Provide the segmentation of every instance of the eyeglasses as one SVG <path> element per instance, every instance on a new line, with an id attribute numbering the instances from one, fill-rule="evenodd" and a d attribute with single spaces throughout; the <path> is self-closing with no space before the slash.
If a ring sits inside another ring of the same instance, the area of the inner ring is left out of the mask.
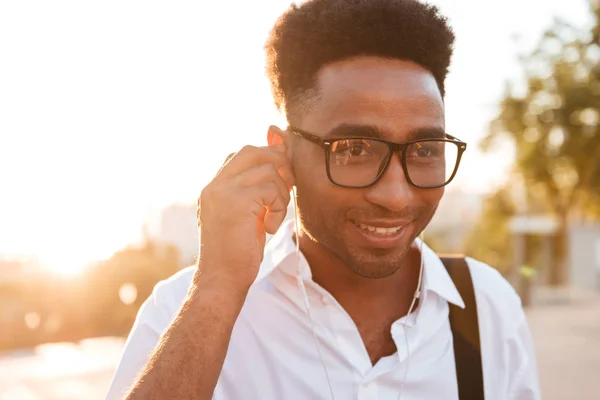
<path id="1" fill-rule="evenodd" d="M 384 174 L 395 152 L 401 152 L 401 162 L 407 181 L 413 186 L 424 189 L 432 189 L 442 187 L 450 183 L 455 176 L 463 154 L 468 144 L 448 134 L 443 139 L 437 138 L 427 138 L 399 143 L 392 142 L 377 138 L 363 137 L 354 137 L 335 139 L 324 139 L 318 136 L 293 127 L 288 127 L 287 131 L 295 135 L 320 146 L 324 149 L 327 174 L 330 181 L 336 185 L 349 188 L 365 188 L 375 185 Z"/>

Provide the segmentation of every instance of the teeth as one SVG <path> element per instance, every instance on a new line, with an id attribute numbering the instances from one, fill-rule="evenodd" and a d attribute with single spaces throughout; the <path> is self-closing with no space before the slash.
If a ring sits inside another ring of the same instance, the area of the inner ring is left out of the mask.
<path id="1" fill-rule="evenodd" d="M 390 235 L 394 234 L 402 228 L 403 227 L 392 227 L 388 228 L 384 227 L 377 227 L 368 225 L 361 223 L 359 225 L 361 229 L 378 234 L 379 235 Z"/>

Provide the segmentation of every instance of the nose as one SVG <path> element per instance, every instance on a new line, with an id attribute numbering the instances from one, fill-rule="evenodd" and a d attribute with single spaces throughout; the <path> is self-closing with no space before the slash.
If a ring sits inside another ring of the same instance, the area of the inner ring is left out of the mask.
<path id="1" fill-rule="evenodd" d="M 376 184 L 368 188 L 366 194 L 366 199 L 370 202 L 394 212 L 398 212 L 407 208 L 415 199 L 415 188 L 408 182 L 403 168 L 401 162 L 401 155 L 398 153 L 394 153 L 384 174 Z"/>

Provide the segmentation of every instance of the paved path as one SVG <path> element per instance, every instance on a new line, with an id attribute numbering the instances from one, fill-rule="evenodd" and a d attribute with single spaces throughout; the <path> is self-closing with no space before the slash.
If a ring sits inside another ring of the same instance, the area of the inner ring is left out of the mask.
<path id="1" fill-rule="evenodd" d="M 544 400 L 600 400 L 600 294 L 555 293 L 540 293 L 538 300 L 527 313 L 536 351 Z"/>
<path id="2" fill-rule="evenodd" d="M 537 294 L 534 307 L 527 311 L 536 348 L 544 400 L 600 400 L 600 294 L 544 293 Z M 123 339 L 99 338 L 85 341 L 78 345 L 68 344 L 54 344 L 42 346 L 32 350 L 18 353 L 0 354 L 0 400 L 103 400 L 122 349 Z"/>

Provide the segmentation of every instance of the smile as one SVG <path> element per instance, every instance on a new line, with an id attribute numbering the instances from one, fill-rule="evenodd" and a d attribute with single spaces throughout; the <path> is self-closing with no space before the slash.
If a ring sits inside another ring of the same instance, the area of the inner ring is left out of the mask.
<path id="1" fill-rule="evenodd" d="M 397 232 L 403 228 L 403 226 L 387 227 L 375 226 L 369 225 L 362 223 L 355 222 L 355 225 L 364 230 L 377 235 L 386 236 L 394 235 Z"/>
<path id="2" fill-rule="evenodd" d="M 366 246 L 370 248 L 386 249 L 396 248 L 404 242 L 408 230 L 411 225 L 410 221 L 401 220 L 389 221 L 382 220 L 376 221 L 365 221 L 363 222 L 350 220 L 354 237 L 357 239 L 361 246 Z"/>

